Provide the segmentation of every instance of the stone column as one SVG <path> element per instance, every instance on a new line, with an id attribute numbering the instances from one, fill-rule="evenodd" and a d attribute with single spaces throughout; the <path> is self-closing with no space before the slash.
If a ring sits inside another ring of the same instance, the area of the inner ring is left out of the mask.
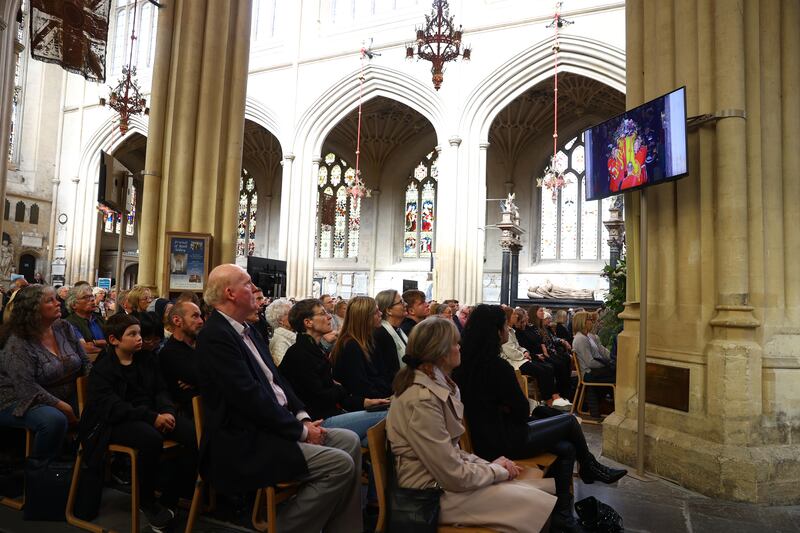
<path id="1" fill-rule="evenodd" d="M 16 16 L 19 8 L 20 0 L 7 0 L 0 9 L 0 152 L 3 158 L 0 167 L 0 202 L 5 201 L 7 174 L 7 167 L 5 160 L 8 148 L 14 86 L 17 29 Z M 0 234 L 3 230 L 4 217 L 0 215 Z M 19 242 L 14 244 L 19 247 Z"/>
<path id="2" fill-rule="evenodd" d="M 461 137 L 453 136 L 448 139 L 449 146 L 441 151 L 439 157 L 438 197 L 436 229 L 434 283 L 434 298 L 440 301 L 450 298 L 456 297 L 457 244 L 457 234 L 460 223 L 460 218 L 458 214 L 459 180 L 459 148 L 462 142 Z"/>
<path id="3" fill-rule="evenodd" d="M 466 244 L 465 271 L 459 299 L 468 302 L 477 303 L 483 300 L 483 263 L 485 251 L 486 200 L 487 194 L 487 154 L 490 143 L 484 141 L 478 145 L 478 164 L 477 173 L 469 174 L 475 177 L 469 184 L 469 211 L 466 215 L 465 240 Z"/>
<path id="4" fill-rule="evenodd" d="M 507 305 L 509 304 L 509 291 L 510 283 L 511 261 L 511 252 L 508 246 L 502 246 L 501 282 L 500 299 L 500 303 Z"/>
<path id="5" fill-rule="evenodd" d="M 211 267 L 224 262 L 233 262 L 235 255 L 238 195 L 241 166 L 246 88 L 248 67 L 251 1 L 224 2 L 212 0 L 173 0 L 159 10 L 159 23 L 152 89 L 151 106 L 140 231 L 139 283 L 162 287 L 166 231 L 209 233 L 213 236 Z"/>
<path id="6" fill-rule="evenodd" d="M 288 234 L 287 247 L 287 295 L 301 297 L 311 294 L 311 289 L 314 263 L 316 258 L 314 244 L 317 229 L 315 225 L 316 213 L 311 209 L 302 209 L 301 206 L 316 205 L 316 200 L 307 196 L 317 194 L 317 179 L 320 165 L 323 160 L 319 155 L 312 159 L 308 177 L 292 184 L 290 195 L 291 208 L 301 209 L 296 219 L 298 227 L 290 227 L 286 228 Z M 284 232 L 282 224 L 280 233 Z"/>
<path id="7" fill-rule="evenodd" d="M 294 190 L 292 180 L 293 166 L 295 158 L 294 153 L 287 153 L 283 158 L 280 206 L 280 217 L 278 247 L 278 259 L 282 260 L 286 260 L 288 255 L 289 211 L 291 205 L 290 201 Z"/>

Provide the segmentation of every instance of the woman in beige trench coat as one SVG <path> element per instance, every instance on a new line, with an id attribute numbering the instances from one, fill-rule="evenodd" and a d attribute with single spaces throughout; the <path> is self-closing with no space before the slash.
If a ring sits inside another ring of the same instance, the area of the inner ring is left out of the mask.
<path id="1" fill-rule="evenodd" d="M 535 478 L 536 472 L 523 471 L 510 460 L 500 457 L 492 463 L 461 450 L 457 444 L 465 430 L 462 423 L 463 411 L 459 390 L 448 374 L 461 363 L 458 333 L 452 321 L 432 316 L 416 325 L 410 336 L 404 361 L 408 365 L 398 373 L 394 381 L 395 398 L 387 418 L 387 436 L 392 448 L 399 487 L 418 489 L 437 487 L 442 488 L 440 522 L 468 526 L 484 526 L 503 532 L 539 532 L 547 521 L 556 501 L 552 479 Z"/>

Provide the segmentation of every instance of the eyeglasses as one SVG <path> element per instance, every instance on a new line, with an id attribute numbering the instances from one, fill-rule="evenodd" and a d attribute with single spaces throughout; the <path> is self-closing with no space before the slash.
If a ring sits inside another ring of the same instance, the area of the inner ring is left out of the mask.
<path id="1" fill-rule="evenodd" d="M 405 303 L 402 299 L 399 301 L 395 302 L 390 306 L 393 307 L 400 305 L 404 305 Z"/>
<path id="2" fill-rule="evenodd" d="M 326 316 L 330 317 L 331 315 L 326 310 L 322 310 L 324 311 L 317 313 L 313 313 L 312 316 L 321 316 L 325 317 Z"/>

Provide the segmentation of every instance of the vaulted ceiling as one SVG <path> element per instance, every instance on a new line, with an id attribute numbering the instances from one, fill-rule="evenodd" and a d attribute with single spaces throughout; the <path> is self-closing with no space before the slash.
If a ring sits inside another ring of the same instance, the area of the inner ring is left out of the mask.
<path id="1" fill-rule="evenodd" d="M 362 103 L 361 156 L 375 168 L 381 169 L 393 151 L 422 136 L 430 136 L 435 145 L 435 132 L 430 122 L 416 111 L 403 104 L 384 97 L 377 97 Z M 335 127 L 326 140 L 337 145 L 351 147 L 354 153 L 357 139 L 358 115 L 357 107 L 350 113 Z"/>
<path id="2" fill-rule="evenodd" d="M 263 178 L 269 191 L 272 186 L 272 181 L 279 171 L 282 158 L 282 152 L 278 139 L 264 128 L 257 123 L 247 120 L 245 124 L 243 143 L 243 157 L 242 166 L 258 179 Z"/>
<path id="3" fill-rule="evenodd" d="M 554 120 L 553 79 L 551 78 L 533 87 L 517 98 L 499 113 L 492 124 L 489 134 L 490 150 L 495 151 L 508 168 L 512 169 L 524 150 L 528 149 L 531 142 L 540 137 L 551 146 Z M 560 125 L 568 125 L 589 114 L 598 117 L 610 117 L 625 111 L 625 95 L 602 83 L 583 76 L 570 73 L 559 74 L 558 93 L 558 120 Z M 567 142 L 576 132 L 565 132 L 561 126 L 559 130 L 560 145 Z"/>

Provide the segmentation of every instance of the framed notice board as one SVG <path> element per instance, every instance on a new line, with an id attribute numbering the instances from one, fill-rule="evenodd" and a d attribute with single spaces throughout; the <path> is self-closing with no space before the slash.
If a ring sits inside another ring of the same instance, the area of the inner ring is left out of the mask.
<path id="1" fill-rule="evenodd" d="M 164 292 L 168 293 L 189 291 L 202 292 L 205 288 L 210 268 L 212 235 L 203 233 L 175 232 L 167 232 L 164 271 Z"/>

